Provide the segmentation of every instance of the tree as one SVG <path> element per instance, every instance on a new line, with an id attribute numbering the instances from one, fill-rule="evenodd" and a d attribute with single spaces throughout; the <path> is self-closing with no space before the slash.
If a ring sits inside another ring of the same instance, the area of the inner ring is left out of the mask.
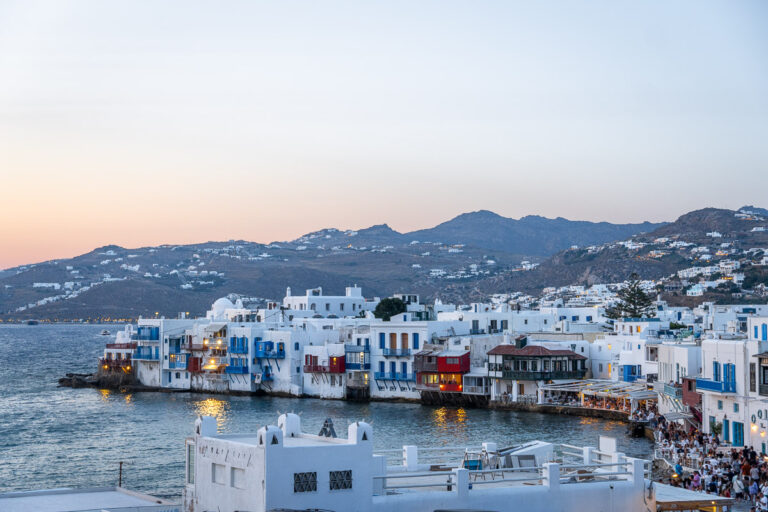
<path id="1" fill-rule="evenodd" d="M 605 311 L 605 316 L 610 319 L 651 317 L 655 314 L 653 310 L 653 299 L 641 289 L 639 276 L 635 273 L 633 273 L 627 286 L 618 292 L 618 302 L 612 306 L 607 307 Z"/>
<path id="2" fill-rule="evenodd" d="M 406 305 L 400 298 L 385 298 L 379 302 L 374 311 L 374 317 L 383 319 L 385 321 L 389 321 L 392 316 L 402 313 L 406 311 Z"/>

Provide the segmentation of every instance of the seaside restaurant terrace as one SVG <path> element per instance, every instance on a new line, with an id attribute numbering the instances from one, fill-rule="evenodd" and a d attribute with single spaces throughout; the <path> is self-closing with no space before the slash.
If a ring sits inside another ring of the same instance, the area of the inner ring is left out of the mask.
<path id="1" fill-rule="evenodd" d="M 641 406 L 648 406 L 650 402 L 658 401 L 658 395 L 655 391 L 649 390 L 645 384 L 633 382 L 625 382 L 595 379 L 589 379 L 563 383 L 542 385 L 539 389 L 539 403 L 543 405 L 564 406 L 606 410 L 623 411 L 629 413 Z"/>

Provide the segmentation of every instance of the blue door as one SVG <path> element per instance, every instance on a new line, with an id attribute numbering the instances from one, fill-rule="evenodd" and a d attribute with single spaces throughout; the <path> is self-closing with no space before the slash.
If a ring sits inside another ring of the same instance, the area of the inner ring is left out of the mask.
<path id="1" fill-rule="evenodd" d="M 385 363 L 382 361 L 380 361 L 379 364 L 379 373 L 383 374 L 385 371 Z"/>
<path id="2" fill-rule="evenodd" d="M 390 373 L 393 374 L 389 376 L 393 379 L 397 371 L 396 364 L 397 363 L 393 361 L 391 362 L 390 363 Z"/>
<path id="3" fill-rule="evenodd" d="M 744 427 L 743 423 L 733 422 L 733 440 L 732 442 L 733 446 L 744 446 Z"/>
<path id="4" fill-rule="evenodd" d="M 403 379 L 407 378 L 408 370 L 408 363 L 406 362 L 402 362 L 401 365 L 401 374 Z"/>
<path id="5" fill-rule="evenodd" d="M 724 441 L 730 441 L 730 421 L 728 420 L 723 420 L 723 431 Z"/>

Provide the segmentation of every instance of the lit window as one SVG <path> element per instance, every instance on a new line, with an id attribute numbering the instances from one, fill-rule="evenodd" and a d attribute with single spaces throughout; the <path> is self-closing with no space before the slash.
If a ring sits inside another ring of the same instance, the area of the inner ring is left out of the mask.
<path id="1" fill-rule="evenodd" d="M 305 492 L 317 492 L 317 472 L 304 472 L 302 473 L 294 473 L 294 493 Z"/>

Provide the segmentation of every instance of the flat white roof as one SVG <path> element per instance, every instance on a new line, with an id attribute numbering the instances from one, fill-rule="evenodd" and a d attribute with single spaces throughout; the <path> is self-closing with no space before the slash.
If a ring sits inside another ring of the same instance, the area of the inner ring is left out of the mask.
<path id="1" fill-rule="evenodd" d="M 344 438 L 333 438 L 321 436 L 316 436 L 302 433 L 300 436 L 294 437 L 283 436 L 283 445 L 286 447 L 298 447 L 323 446 L 331 444 L 342 445 L 349 444 L 348 439 Z M 226 434 L 213 437 L 213 439 L 217 439 L 246 444 L 253 445 L 258 445 L 258 434 Z"/>
<path id="2" fill-rule="evenodd" d="M 4 512 L 72 512 L 109 511 L 115 509 L 131 507 L 143 507 L 142 510 L 152 510 L 148 507 L 156 508 L 165 512 L 181 512 L 181 507 L 165 500 L 115 487 L 76 489 L 68 488 L 6 493 L 0 495 L 0 509 Z"/>

